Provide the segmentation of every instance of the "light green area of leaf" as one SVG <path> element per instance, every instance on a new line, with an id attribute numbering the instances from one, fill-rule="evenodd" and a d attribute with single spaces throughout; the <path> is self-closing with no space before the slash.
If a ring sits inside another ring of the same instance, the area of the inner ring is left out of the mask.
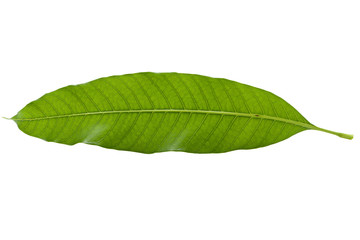
<path id="1" fill-rule="evenodd" d="M 148 72 L 102 78 L 83 84 L 72 86 L 68 86 L 47 94 L 25 106 L 20 112 L 12 118 L 21 130 L 27 134 L 49 141 L 72 145 L 80 142 L 114 149 L 150 153 L 168 151 L 182 151 L 196 153 L 218 153 L 241 149 L 250 149 L 262 147 L 279 142 L 295 134 L 308 129 L 324 131 L 348 139 L 352 139 L 352 135 L 334 132 L 316 127 L 307 121 L 296 109 L 279 97 L 267 91 L 229 80 L 190 74 L 168 73 L 152 73 Z"/>

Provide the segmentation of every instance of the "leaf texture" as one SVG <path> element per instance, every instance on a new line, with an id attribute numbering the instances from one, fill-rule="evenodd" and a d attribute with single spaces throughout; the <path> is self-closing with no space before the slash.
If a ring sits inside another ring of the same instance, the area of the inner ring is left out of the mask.
<path id="1" fill-rule="evenodd" d="M 83 84 L 67 86 L 47 94 L 27 105 L 12 118 L 23 132 L 29 135 L 49 141 L 72 145 L 78 143 L 85 143 L 113 149 L 149 153 L 169 151 L 181 151 L 195 153 L 215 153 L 226 152 L 239 149 L 253 149 L 279 142 L 295 134 L 308 129 L 322 130 L 351 140 L 352 136 L 319 128 L 308 122 L 295 108 L 279 97 L 267 91 L 225 79 L 208 77 L 199 75 L 175 73 L 155 73 L 147 72 L 102 78 Z"/>

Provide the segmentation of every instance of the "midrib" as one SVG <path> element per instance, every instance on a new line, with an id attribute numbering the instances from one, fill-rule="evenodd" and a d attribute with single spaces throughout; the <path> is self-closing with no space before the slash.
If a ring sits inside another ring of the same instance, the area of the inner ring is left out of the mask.
<path id="1" fill-rule="evenodd" d="M 93 112 L 89 112 L 69 114 L 49 116 L 36 118 L 16 119 L 12 118 L 12 120 L 17 121 L 31 121 L 42 120 L 62 118 L 82 116 L 93 115 L 113 114 L 120 113 L 190 113 L 200 114 L 223 115 L 243 117 L 271 120 L 282 122 L 310 129 L 318 129 L 318 128 L 310 124 L 292 120 L 283 118 L 253 113 L 245 113 L 233 112 L 221 111 L 201 110 L 197 110 L 175 109 L 146 109 L 142 110 L 117 110 L 111 111 Z"/>

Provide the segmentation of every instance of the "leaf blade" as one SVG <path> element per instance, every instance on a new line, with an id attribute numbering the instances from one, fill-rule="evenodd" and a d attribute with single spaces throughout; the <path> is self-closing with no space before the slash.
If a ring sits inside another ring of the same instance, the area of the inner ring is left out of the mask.
<path id="1" fill-rule="evenodd" d="M 197 153 L 224 152 L 240 149 L 251 149 L 270 145 L 283 140 L 295 134 L 308 129 L 324 131 L 349 139 L 350 135 L 338 133 L 316 127 L 306 120 L 295 108 L 279 97 L 267 91 L 225 79 L 215 78 L 191 74 L 169 73 L 137 73 L 98 79 L 84 84 L 68 86 L 47 94 L 25 106 L 19 113 L 12 118 L 24 133 L 50 141 L 71 145 L 81 142 L 121 150 L 128 150 L 145 153 L 168 151 L 181 151 Z"/>

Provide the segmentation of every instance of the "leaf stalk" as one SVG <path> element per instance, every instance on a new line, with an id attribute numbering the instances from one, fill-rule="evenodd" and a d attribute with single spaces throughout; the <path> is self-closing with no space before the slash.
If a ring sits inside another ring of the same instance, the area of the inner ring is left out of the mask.
<path id="1" fill-rule="evenodd" d="M 332 134 L 342 138 L 352 140 L 354 136 L 351 134 L 349 134 L 341 133 L 329 130 L 317 127 L 312 128 L 315 130 L 316 130 Z"/>

